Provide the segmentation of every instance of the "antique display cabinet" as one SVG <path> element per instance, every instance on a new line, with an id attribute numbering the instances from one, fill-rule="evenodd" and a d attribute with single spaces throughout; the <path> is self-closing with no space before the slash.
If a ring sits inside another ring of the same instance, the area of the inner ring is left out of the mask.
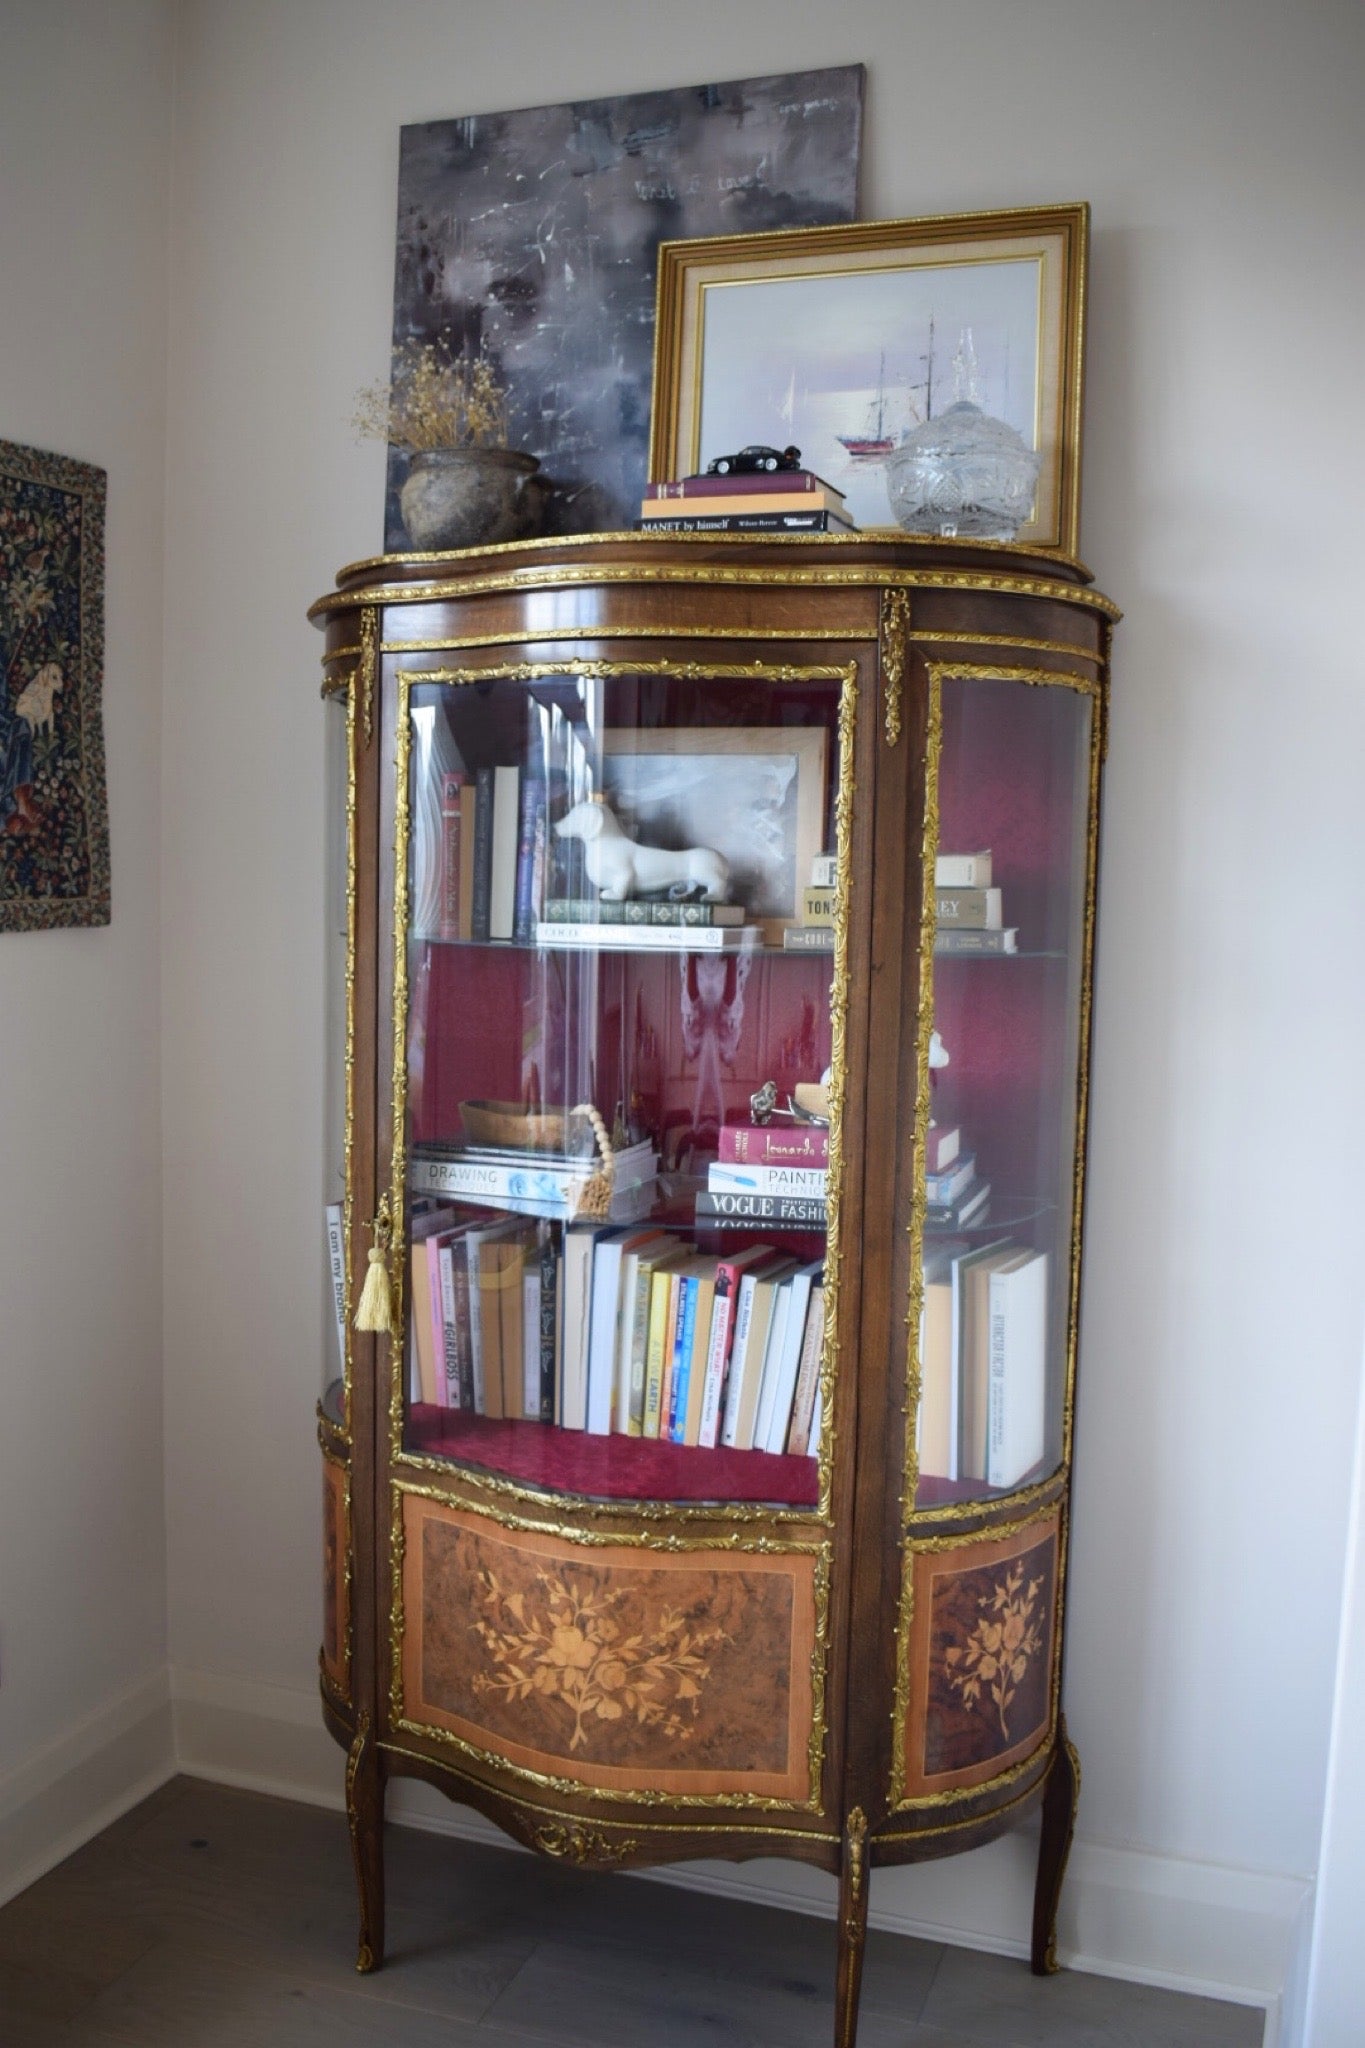
<path id="1" fill-rule="evenodd" d="M 789 1854 L 838 1876 L 837 2042 L 853 2043 L 871 1872 L 981 1844 L 1042 1806 L 1032 1965 L 1047 1971 L 1079 1776 L 1060 1710 L 1099 793 L 1113 608 L 1070 558 L 957 540 L 596 537 L 359 562 L 315 608 L 345 804 L 334 923 L 341 1355 L 319 1406 L 328 1568 L 321 1694 L 344 1768 L 360 1896 L 360 1968 L 382 1961 L 384 1786 L 395 1773 L 421 1776 L 547 1855 L 598 1866 Z"/>

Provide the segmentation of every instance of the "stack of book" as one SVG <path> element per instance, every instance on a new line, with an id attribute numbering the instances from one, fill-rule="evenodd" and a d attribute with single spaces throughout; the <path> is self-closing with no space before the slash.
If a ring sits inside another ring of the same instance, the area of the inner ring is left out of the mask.
<path id="1" fill-rule="evenodd" d="M 926 1207 L 925 1222 L 931 1228 L 956 1231 L 984 1224 L 989 1214 L 991 1184 L 979 1176 L 975 1152 L 963 1149 L 960 1128 L 931 1124 L 926 1139 L 925 1178 Z"/>
<path id="2" fill-rule="evenodd" d="M 813 1455 L 819 1441 L 824 1320 L 822 1264 L 800 1262 L 764 1244 L 730 1256 L 706 1256 L 663 1228 L 579 1224 L 556 1234 L 549 1223 L 467 1215 L 439 1206 L 413 1219 L 410 1250 L 409 1395 L 413 1401 L 491 1418 L 534 1421 L 598 1435 L 617 1434 L 704 1448 L 718 1445 L 793 1455 Z"/>
<path id="3" fill-rule="evenodd" d="M 414 1196 L 454 1199 L 466 1205 L 498 1209 L 553 1220 L 571 1220 L 579 1212 L 586 1189 L 602 1168 L 593 1156 L 468 1143 L 462 1147 L 421 1145 L 414 1147 L 409 1181 Z M 646 1141 L 614 1151 L 612 1209 L 615 1220 L 626 1221 L 653 1206 L 659 1156 Z"/>
<path id="4" fill-rule="evenodd" d="M 744 906 L 647 896 L 614 903 L 598 897 L 556 897 L 543 904 L 543 915 L 535 926 L 535 943 L 544 946 L 604 946 L 664 950 L 708 951 L 739 950 L 762 943 L 762 926 L 747 924 Z"/>
<path id="5" fill-rule="evenodd" d="M 926 1257 L 920 1337 L 921 1391 L 918 1425 L 920 1475 L 1007 1489 L 1018 1484 L 1042 1465 L 1046 1449 L 1047 1341 L 1049 1259 L 1047 1253 L 1003 1239 L 972 1248 L 958 1242 L 935 1246 Z"/>
<path id="6" fill-rule="evenodd" d="M 1004 926 L 1001 888 L 992 885 L 992 858 L 990 850 L 964 854 L 939 854 L 936 859 L 935 954 L 1014 954 L 1017 949 L 1017 928 Z"/>
<path id="7" fill-rule="evenodd" d="M 832 952 L 834 944 L 834 916 L 837 888 L 837 856 L 832 852 L 824 852 L 814 858 L 808 885 L 801 892 L 800 921 L 787 927 L 783 935 L 784 950 Z"/>
<path id="8" fill-rule="evenodd" d="M 811 471 L 781 470 L 773 472 L 719 475 L 705 474 L 647 486 L 637 530 L 656 532 L 855 532 L 842 494 Z"/>
<path id="9" fill-rule="evenodd" d="M 415 936 L 444 941 L 532 940 L 544 904 L 550 849 L 546 783 L 513 764 L 481 767 L 474 775 L 454 770 L 442 773 L 439 813 L 420 805 L 414 811 L 414 900 L 420 905 L 436 905 L 435 919 L 424 919 Z M 428 886 L 427 877 L 439 879 L 435 890 Z"/>
<path id="10" fill-rule="evenodd" d="M 695 1221 L 713 1228 L 751 1229 L 758 1223 L 777 1228 L 824 1230 L 827 1218 L 828 1129 L 800 1124 L 761 1125 L 751 1124 L 727 1125 L 720 1130 L 717 1161 L 708 1168 L 707 1188 L 696 1195 Z"/>

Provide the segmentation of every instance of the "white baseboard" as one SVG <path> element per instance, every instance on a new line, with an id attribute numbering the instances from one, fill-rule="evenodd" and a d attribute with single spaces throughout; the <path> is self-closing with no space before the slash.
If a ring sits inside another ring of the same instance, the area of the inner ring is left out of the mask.
<path id="1" fill-rule="evenodd" d="M 1275 2048 L 1280 1994 L 1297 1957 L 1311 1889 L 1305 1881 L 1109 1847 L 1077 1838 L 1070 1860 L 1059 1923 L 1059 1952 L 1066 1967 L 1261 2007 L 1267 2011 L 1266 2048 Z M 222 1680 L 210 1674 L 172 1671 L 178 1766 L 189 1775 L 338 1808 L 344 1803 L 342 1754 L 322 1726 L 316 1694 Z M 990 1845 L 955 1858 L 875 1873 L 870 1894 L 871 1924 L 911 1936 L 1007 1954 L 1027 1955 L 1036 1837 L 1026 1825 Z M 804 1865 L 761 1858 L 741 1867 L 719 1861 L 674 1865 L 638 1875 L 648 1879 L 832 1918 L 836 1894 L 833 1879 Z M 391 1790 L 389 1812 L 394 1822 L 509 1847 L 508 1838 L 474 1810 L 452 1803 L 421 1781 L 400 1779 Z"/>
<path id="2" fill-rule="evenodd" d="M 175 1771 L 169 1672 L 163 1667 L 137 1686 L 85 1717 L 24 1763 L 0 1776 L 0 1906 L 23 1890 L 168 1780 Z"/>

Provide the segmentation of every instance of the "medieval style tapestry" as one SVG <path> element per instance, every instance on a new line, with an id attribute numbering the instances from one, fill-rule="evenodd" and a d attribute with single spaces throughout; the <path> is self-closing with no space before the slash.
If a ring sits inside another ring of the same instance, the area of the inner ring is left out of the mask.
<path id="1" fill-rule="evenodd" d="M 110 874 L 102 715 L 105 471 L 77 461 L 0 440 L 0 931 L 109 923 Z"/>
<path id="2" fill-rule="evenodd" d="M 646 480 L 653 348 L 656 252 L 661 241 L 850 222 L 857 215 L 864 67 L 852 66 L 434 121 L 401 129 L 393 347 L 437 341 L 486 360 L 508 397 L 510 444 L 541 459 L 541 531 L 568 534 L 627 528 L 636 520 Z M 398 500 L 409 456 L 390 449 L 385 546 L 407 547 Z"/>

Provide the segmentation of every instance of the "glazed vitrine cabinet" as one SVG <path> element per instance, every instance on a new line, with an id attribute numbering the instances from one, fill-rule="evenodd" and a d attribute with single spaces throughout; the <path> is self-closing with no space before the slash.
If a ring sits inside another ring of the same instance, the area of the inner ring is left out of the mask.
<path id="1" fill-rule="evenodd" d="M 1042 1805 L 1032 1964 L 1046 1971 L 1079 1781 L 1060 1710 L 1098 813 L 1112 607 L 1069 560 L 953 541 L 595 538 L 358 563 L 316 607 L 339 776 L 333 986 L 338 1024 L 334 1198 L 342 1213 L 338 1331 L 320 1411 L 328 1569 L 321 1687 L 327 1724 L 344 1748 L 365 1970 L 383 1959 L 382 1808 L 391 1776 L 420 1775 L 549 1856 L 615 1867 L 708 1856 L 793 1855 L 838 1876 L 836 2040 L 853 2043 L 871 1872 L 983 1843 Z"/>

